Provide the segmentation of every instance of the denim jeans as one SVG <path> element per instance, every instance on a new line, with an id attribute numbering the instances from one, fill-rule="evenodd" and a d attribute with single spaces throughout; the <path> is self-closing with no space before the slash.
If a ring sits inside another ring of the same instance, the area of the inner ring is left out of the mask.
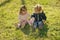
<path id="1" fill-rule="evenodd" d="M 44 23 L 41 21 L 36 21 L 38 22 L 34 22 L 33 25 L 34 28 L 38 27 L 40 27 L 38 28 L 43 27 Z"/>

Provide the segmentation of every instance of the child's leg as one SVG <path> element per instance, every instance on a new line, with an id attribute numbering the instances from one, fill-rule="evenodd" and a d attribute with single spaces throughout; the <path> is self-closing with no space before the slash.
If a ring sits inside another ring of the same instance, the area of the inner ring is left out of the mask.
<path id="1" fill-rule="evenodd" d="M 20 28 L 24 28 L 24 27 L 27 22 L 26 21 L 22 22 L 23 21 L 20 22 L 15 24 L 16 27 L 18 28 L 22 27 Z"/>
<path id="2" fill-rule="evenodd" d="M 17 25 L 17 28 L 20 28 L 22 23 L 20 21 Z"/>
<path id="3" fill-rule="evenodd" d="M 15 23 L 16 28 L 18 29 L 22 26 L 21 25 L 20 23 Z"/>
<path id="4" fill-rule="evenodd" d="M 32 28 L 33 33 L 34 32 L 37 26 L 37 22 L 34 22 Z"/>
<path id="5" fill-rule="evenodd" d="M 28 21 L 24 21 L 24 23 L 23 21 L 21 25 L 22 27 L 20 28 L 24 28 L 27 22 Z"/>
<path id="6" fill-rule="evenodd" d="M 21 21 L 17 24 L 17 28 L 21 28 L 23 24 L 24 25 L 25 25 L 23 21 Z"/>
<path id="7" fill-rule="evenodd" d="M 22 26 L 21 25 L 20 23 L 16 26 L 18 26 L 18 28 Z"/>
<path id="8" fill-rule="evenodd" d="M 35 28 L 35 30 L 37 26 L 37 22 L 34 22 L 33 24 L 33 28 Z"/>
<path id="9" fill-rule="evenodd" d="M 41 20 L 39 23 L 38 21 L 39 29 L 42 29 L 44 25 L 44 24 Z"/>

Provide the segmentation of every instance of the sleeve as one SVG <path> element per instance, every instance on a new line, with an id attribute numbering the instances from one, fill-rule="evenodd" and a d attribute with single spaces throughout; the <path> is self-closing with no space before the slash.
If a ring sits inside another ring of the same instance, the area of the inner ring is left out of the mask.
<path id="1" fill-rule="evenodd" d="M 18 20 L 20 20 L 20 14 L 18 17 Z"/>
<path id="2" fill-rule="evenodd" d="M 44 12 L 42 12 L 42 19 L 44 20 L 48 19 L 47 18 Z"/>
<path id="3" fill-rule="evenodd" d="M 19 14 L 18 19 L 20 23 L 21 20 L 21 16 Z"/>

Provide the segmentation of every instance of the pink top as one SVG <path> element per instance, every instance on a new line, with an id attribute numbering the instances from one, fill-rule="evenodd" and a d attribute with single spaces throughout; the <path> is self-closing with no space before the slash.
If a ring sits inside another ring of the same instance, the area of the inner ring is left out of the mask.
<path id="1" fill-rule="evenodd" d="M 24 15 L 19 15 L 18 20 L 19 18 L 19 22 L 24 21 L 28 21 L 28 17 L 29 17 L 31 16 L 27 13 Z"/>

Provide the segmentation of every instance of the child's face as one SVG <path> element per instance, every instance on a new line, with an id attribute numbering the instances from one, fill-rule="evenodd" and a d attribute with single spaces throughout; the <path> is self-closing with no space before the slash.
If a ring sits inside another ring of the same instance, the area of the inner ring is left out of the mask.
<path id="1" fill-rule="evenodd" d="M 41 7 L 37 7 L 34 9 L 36 13 L 39 13 L 41 11 Z"/>
<path id="2" fill-rule="evenodd" d="M 26 14 L 27 12 L 27 10 L 26 9 L 22 9 L 21 13 L 22 11 L 22 14 Z"/>
<path id="3" fill-rule="evenodd" d="M 41 11 L 43 9 L 40 7 L 38 7 L 38 11 Z"/>

